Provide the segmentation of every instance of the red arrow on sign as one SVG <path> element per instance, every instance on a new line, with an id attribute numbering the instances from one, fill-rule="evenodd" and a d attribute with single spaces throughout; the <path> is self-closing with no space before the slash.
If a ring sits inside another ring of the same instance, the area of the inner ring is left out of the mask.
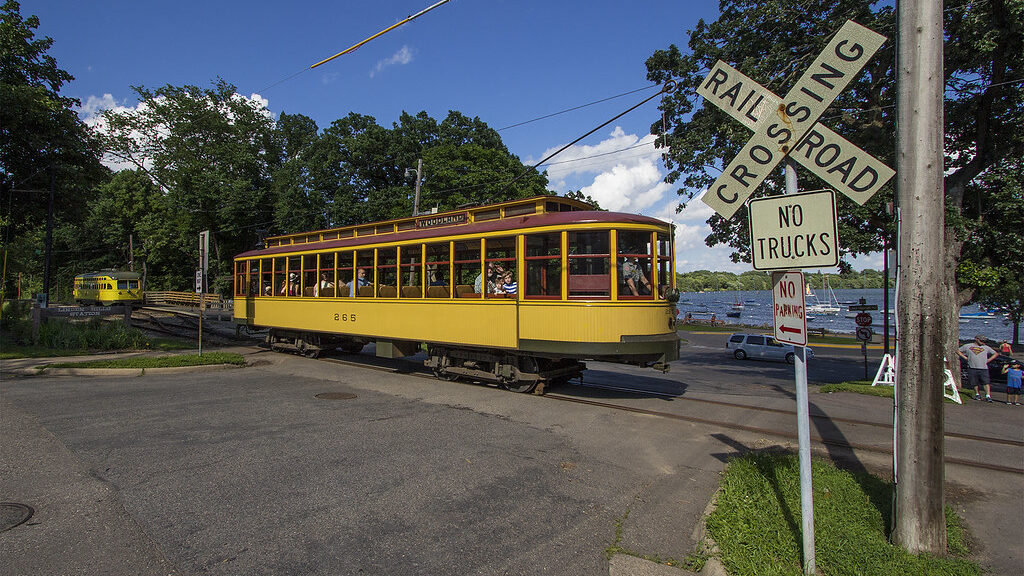
<path id="1" fill-rule="evenodd" d="M 781 332 L 788 332 L 796 334 L 799 334 L 803 331 L 799 328 L 795 328 L 786 326 L 779 326 L 778 329 Z"/>

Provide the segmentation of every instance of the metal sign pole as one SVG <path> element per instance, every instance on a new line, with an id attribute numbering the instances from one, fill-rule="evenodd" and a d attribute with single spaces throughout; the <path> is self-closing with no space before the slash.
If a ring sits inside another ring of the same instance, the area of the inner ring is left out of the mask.
<path id="1" fill-rule="evenodd" d="M 812 481 L 810 450 L 808 392 L 805 346 L 794 346 L 794 368 L 797 409 L 798 443 L 801 496 L 801 526 L 804 561 L 804 573 L 808 575 L 816 574 Z M 794 160 L 787 156 L 785 163 L 786 194 L 796 194 L 798 186 Z"/>

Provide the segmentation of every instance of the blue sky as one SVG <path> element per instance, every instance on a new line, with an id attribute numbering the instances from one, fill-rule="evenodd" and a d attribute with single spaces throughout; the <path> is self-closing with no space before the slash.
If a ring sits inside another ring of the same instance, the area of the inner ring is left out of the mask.
<path id="1" fill-rule="evenodd" d="M 537 0 L 453 0 L 341 57 L 310 71 L 305 68 L 433 4 L 435 0 L 386 0 L 375 2 L 281 1 L 180 1 L 172 3 L 111 0 L 23 0 L 22 15 L 37 14 L 42 22 L 37 33 L 55 38 L 50 54 L 76 78 L 62 92 L 83 101 L 82 117 L 89 119 L 103 108 L 136 106 L 132 85 L 154 88 L 167 84 L 209 86 L 217 75 L 237 86 L 239 94 L 263 99 L 271 113 L 300 113 L 313 118 L 322 129 L 350 112 L 372 115 L 382 126 L 390 126 L 403 111 L 414 113 L 424 110 L 439 121 L 452 109 L 482 120 L 497 129 L 648 86 L 644 61 L 657 49 L 686 44 L 686 33 L 701 18 L 715 20 L 718 1 L 640 0 L 541 1 Z M 695 201 L 683 214 L 675 214 L 676 188 L 661 182 L 665 172 L 648 134 L 650 125 L 661 117 L 655 99 L 562 153 L 547 168 L 553 190 L 583 189 L 607 208 L 661 217 L 677 224 L 677 268 L 746 271 L 750 266 L 729 261 L 729 248 L 704 246 L 710 209 Z M 507 146 L 525 162 L 536 161 L 654 93 L 653 88 L 499 132 Z M 880 267 L 863 259 L 855 267 Z"/>

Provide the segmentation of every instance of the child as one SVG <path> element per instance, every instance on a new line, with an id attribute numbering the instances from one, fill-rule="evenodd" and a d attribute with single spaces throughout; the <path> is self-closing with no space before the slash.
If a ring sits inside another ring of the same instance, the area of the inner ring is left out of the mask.
<path id="1" fill-rule="evenodd" d="M 501 288 L 504 293 L 508 296 L 512 296 L 516 295 L 517 291 L 517 283 L 514 278 L 512 272 L 508 272 L 504 275 L 503 282 Z"/>
<path id="2" fill-rule="evenodd" d="M 1002 373 L 1007 374 L 1007 399 L 1006 404 L 1020 406 L 1020 402 L 1022 390 L 1022 376 L 1023 372 L 1020 362 L 1014 361 L 1003 367 Z M 1013 400 L 1011 403 L 1011 396 Z"/>

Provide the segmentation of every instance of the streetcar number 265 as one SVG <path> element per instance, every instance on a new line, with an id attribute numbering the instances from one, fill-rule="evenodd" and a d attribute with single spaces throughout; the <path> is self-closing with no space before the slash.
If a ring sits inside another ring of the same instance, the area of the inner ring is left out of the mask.
<path id="1" fill-rule="evenodd" d="M 356 320 L 356 314 L 352 313 L 353 314 L 345 314 L 335 313 L 332 318 L 336 321 L 345 322 L 350 322 L 348 321 L 355 322 Z"/>

